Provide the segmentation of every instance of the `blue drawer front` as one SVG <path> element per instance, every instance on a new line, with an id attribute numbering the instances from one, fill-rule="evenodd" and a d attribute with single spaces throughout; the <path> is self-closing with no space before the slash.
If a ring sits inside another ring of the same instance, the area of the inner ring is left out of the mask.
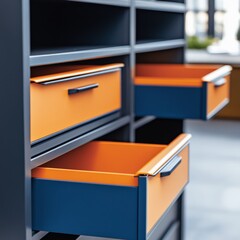
<path id="1" fill-rule="evenodd" d="M 63 233 L 69 234 L 73 234 L 108 237 L 133 240 L 137 240 L 138 204 L 138 191 L 137 187 L 129 187 L 81 183 L 54 181 L 39 179 L 33 179 L 32 184 L 32 222 L 34 230 L 38 230 Z"/>
<path id="2" fill-rule="evenodd" d="M 135 86 L 135 110 L 136 116 L 142 116 L 153 115 L 162 118 L 185 119 L 206 119 L 206 97 L 204 93 L 203 88 L 191 87 L 175 87 L 141 86 Z"/>

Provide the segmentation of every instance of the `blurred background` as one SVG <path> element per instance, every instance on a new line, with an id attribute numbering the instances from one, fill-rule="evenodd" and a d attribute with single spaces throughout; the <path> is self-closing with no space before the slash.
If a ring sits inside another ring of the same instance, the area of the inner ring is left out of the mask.
<path id="1" fill-rule="evenodd" d="M 191 163 L 190 178 L 191 180 L 186 192 L 186 240 L 236 240 L 240 239 L 240 229 L 239 225 L 240 221 L 240 26 L 240 0 L 187 0 L 186 29 L 186 33 L 188 45 L 186 53 L 186 60 L 188 63 L 213 64 L 227 64 L 233 66 L 233 71 L 231 77 L 230 104 L 219 113 L 216 118 L 208 122 L 194 121 L 185 121 L 185 131 L 192 133 L 193 137 L 191 144 Z"/>
<path id="2" fill-rule="evenodd" d="M 239 48 L 240 32 L 239 28 L 240 12 L 240 4 L 239 0 L 187 0 L 187 5 L 188 11 L 186 15 L 186 33 L 188 37 L 188 42 L 189 48 L 196 49 L 206 48 L 210 45 L 214 45 L 214 48 L 209 46 L 208 50 L 213 53 L 222 53 L 239 54 Z M 229 43 L 232 45 L 229 48 Z"/>

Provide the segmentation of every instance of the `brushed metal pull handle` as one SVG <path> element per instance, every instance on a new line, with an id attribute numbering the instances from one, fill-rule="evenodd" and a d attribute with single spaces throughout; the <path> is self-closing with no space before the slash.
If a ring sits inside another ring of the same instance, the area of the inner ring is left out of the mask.
<path id="1" fill-rule="evenodd" d="M 226 84 L 226 79 L 225 78 L 221 78 L 216 81 L 214 81 L 214 85 L 215 87 L 219 87 L 225 84 Z"/>
<path id="2" fill-rule="evenodd" d="M 160 171 L 160 177 L 165 177 L 171 175 L 177 167 L 181 162 L 182 161 L 182 157 L 178 156 L 176 156 L 172 158 Z"/>
<path id="3" fill-rule="evenodd" d="M 68 94 L 70 95 L 85 91 L 90 90 L 96 88 L 100 87 L 99 86 L 99 84 L 97 83 L 93 83 L 95 84 L 92 84 L 76 88 L 70 89 L 68 89 Z"/>

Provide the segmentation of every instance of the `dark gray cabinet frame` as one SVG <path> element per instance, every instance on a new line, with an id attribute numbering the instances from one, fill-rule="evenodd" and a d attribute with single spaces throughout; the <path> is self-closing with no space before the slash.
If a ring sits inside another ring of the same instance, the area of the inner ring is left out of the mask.
<path id="1" fill-rule="evenodd" d="M 122 141 L 135 141 L 136 129 L 146 124 L 150 124 L 154 117 L 148 117 L 141 119 L 135 119 L 133 98 L 134 90 L 133 86 L 134 70 L 137 54 L 147 54 L 148 61 L 161 62 L 161 50 L 166 56 L 169 49 L 170 54 L 167 60 L 183 63 L 184 57 L 185 39 L 159 41 L 136 44 L 136 9 L 147 9 L 151 11 L 179 12 L 185 14 L 185 5 L 182 0 L 181 3 L 160 1 L 154 3 L 148 8 L 146 2 L 134 0 L 76 0 L 76 2 L 82 2 L 94 4 L 103 4 L 127 8 L 130 14 L 129 22 L 130 36 L 129 45 L 76 51 L 63 54 L 31 54 L 30 45 L 30 0 L 0 0 L 0 64 L 1 74 L 0 79 L 1 139 L 0 150 L 1 154 L 0 169 L 0 240 L 32 240 L 31 217 L 31 169 L 90 141 L 101 137 L 108 139 Z M 69 141 L 51 150 L 46 149 L 45 153 L 31 158 L 30 125 L 30 87 L 29 82 L 31 66 L 44 65 L 74 61 L 111 57 L 124 55 L 128 58 L 126 69 L 128 75 L 125 80 L 128 90 L 122 94 L 128 101 L 123 110 L 124 114 L 121 118 L 104 125 L 94 130 Z M 183 121 L 177 121 L 172 123 L 176 131 L 172 135 L 183 131 Z M 157 123 L 158 127 L 168 123 L 156 118 L 152 127 Z M 182 195 L 177 202 L 181 209 L 182 203 Z M 149 142 L 157 142 L 161 139 L 149 139 Z M 172 59 L 173 52 L 177 53 L 176 60 Z M 178 214 L 182 217 L 182 209 Z M 184 31 L 184 25 L 181 30 Z"/>
<path id="2" fill-rule="evenodd" d="M 0 80 L 1 84 L 0 91 L 1 127 L 1 140 L 0 149 L 1 153 L 0 168 L 1 172 L 0 177 L 0 189 L 1 193 L 0 200 L 0 239 L 13 240 L 20 240 L 31 239 L 31 186 L 30 151 L 30 137 L 29 98 L 30 94 L 29 89 L 29 78 L 30 70 L 29 57 L 30 53 L 29 36 L 29 4 L 28 0 L 15 0 L 11 1 L 5 0 L 0 1 L 0 30 L 1 34 L 0 41 L 0 57 L 1 73 Z"/>

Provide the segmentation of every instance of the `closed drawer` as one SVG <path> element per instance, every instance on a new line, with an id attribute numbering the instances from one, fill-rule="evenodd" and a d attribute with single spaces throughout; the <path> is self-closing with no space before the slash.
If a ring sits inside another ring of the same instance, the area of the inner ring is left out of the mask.
<path id="1" fill-rule="evenodd" d="M 115 64 L 99 67 L 80 67 L 74 70 L 34 77 L 32 77 L 30 86 L 31 90 L 31 140 L 32 142 L 60 132 L 60 131 L 75 127 L 78 125 L 105 115 L 119 110 L 121 107 L 121 70 L 122 64 Z"/>
<path id="2" fill-rule="evenodd" d="M 188 147 L 190 135 L 182 134 L 168 145 L 161 145 L 126 143 L 102 142 L 93 142 L 85 145 L 33 170 L 32 174 L 33 180 L 32 184 L 33 224 L 33 229 L 54 232 L 104 237 L 137 240 L 141 235 L 141 239 L 147 239 L 147 236 L 166 210 L 177 197 L 188 181 Z"/>
<path id="3" fill-rule="evenodd" d="M 196 65 L 180 65 L 176 64 L 170 65 L 160 64 L 139 64 L 136 69 L 135 88 L 135 111 L 137 116 L 154 115 L 161 118 L 190 119 L 209 119 L 215 115 L 219 111 L 229 102 L 229 77 L 232 68 L 228 66 Z"/>

